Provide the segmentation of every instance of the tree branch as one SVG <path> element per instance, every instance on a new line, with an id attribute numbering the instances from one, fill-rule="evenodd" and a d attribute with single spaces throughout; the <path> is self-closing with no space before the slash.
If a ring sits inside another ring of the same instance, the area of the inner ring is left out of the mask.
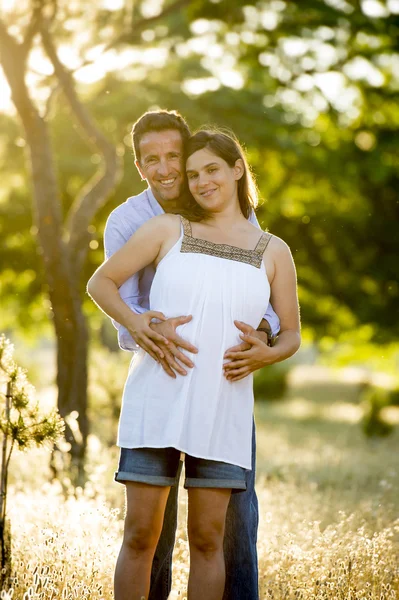
<path id="1" fill-rule="evenodd" d="M 22 52 L 24 53 L 25 57 L 27 57 L 32 45 L 34 38 L 39 31 L 39 26 L 41 18 L 42 11 L 44 8 L 44 4 L 43 0 L 32 0 L 33 7 L 32 16 L 29 24 L 26 30 L 23 41 L 21 45 Z"/>
<path id="2" fill-rule="evenodd" d="M 182 7 L 190 4 L 189 0 L 179 0 L 168 7 L 160 14 L 153 17 L 140 19 L 134 26 L 134 32 L 130 31 L 122 34 L 109 43 L 102 51 L 104 53 L 121 43 L 131 43 L 135 41 L 138 36 L 136 32 L 141 32 L 147 25 L 157 21 Z M 71 75 L 76 73 L 83 68 L 93 65 L 97 59 L 86 59 L 80 64 L 68 71 Z M 133 27 L 132 23 L 129 24 Z"/>
<path id="3" fill-rule="evenodd" d="M 3 21 L 0 18 L 0 60 L 4 70 L 5 75 L 9 83 L 13 97 L 14 102 L 15 100 L 14 93 L 18 96 L 18 92 L 23 84 L 24 80 L 24 70 L 14 69 L 14 60 L 19 66 L 25 66 L 25 58 L 22 51 L 21 46 L 8 32 L 7 28 Z"/>
<path id="4" fill-rule="evenodd" d="M 147 18 L 143 18 L 131 25 L 133 30 L 123 33 L 107 45 L 104 51 L 107 51 L 122 43 L 131 43 L 137 40 L 140 33 L 149 26 L 151 26 L 158 21 L 186 6 L 190 5 L 190 0 L 176 0 L 164 9 L 160 14 Z"/>
<path id="5" fill-rule="evenodd" d="M 69 237 L 69 246 L 77 262 L 77 272 L 82 265 L 87 252 L 88 240 L 87 228 L 96 213 L 103 205 L 116 184 L 121 174 L 120 162 L 115 146 L 111 144 L 99 129 L 84 106 L 80 101 L 75 90 L 75 83 L 71 74 L 60 61 L 50 33 L 43 22 L 41 28 L 41 35 L 44 48 L 53 65 L 55 74 L 62 90 L 76 119 L 84 132 L 85 138 L 103 157 L 103 163 L 95 174 L 86 184 L 80 192 L 70 210 L 67 220 L 67 230 Z"/>

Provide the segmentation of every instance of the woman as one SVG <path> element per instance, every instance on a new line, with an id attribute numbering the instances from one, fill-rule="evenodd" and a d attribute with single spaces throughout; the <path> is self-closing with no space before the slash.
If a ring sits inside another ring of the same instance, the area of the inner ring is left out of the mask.
<path id="1" fill-rule="evenodd" d="M 289 249 L 283 241 L 259 230 L 246 219 L 256 204 L 256 189 L 239 143 L 224 133 L 200 131 L 189 139 L 186 150 L 186 170 L 192 201 L 187 203 L 187 218 L 169 214 L 154 217 L 140 228 L 124 247 L 99 268 L 88 284 L 88 292 L 104 311 L 134 334 L 136 317 L 121 299 L 117 289 L 132 275 L 153 262 L 157 270 L 151 287 L 149 319 L 164 319 L 181 314 L 192 315 L 192 319 L 179 327 L 179 334 L 199 349 L 199 354 L 190 356 L 195 365 L 184 378 L 171 379 L 151 356 L 141 351 L 133 361 L 124 390 L 118 438 L 121 456 L 117 480 L 126 483 L 128 509 L 124 540 L 116 568 L 115 583 L 115 600 L 139 599 L 148 595 L 152 560 L 162 527 L 164 511 L 170 487 L 175 481 L 181 452 L 185 452 L 186 482 L 188 493 L 188 531 L 190 551 L 189 599 L 221 600 L 224 588 L 223 534 L 227 508 L 231 494 L 245 489 L 245 469 L 250 469 L 253 401 L 252 376 L 243 377 L 245 358 L 231 374 L 224 362 L 224 352 L 239 341 L 235 320 L 247 323 L 256 329 L 262 319 L 271 293 L 273 306 L 280 318 L 281 334 L 274 348 L 264 347 L 264 361 L 260 366 L 281 360 L 294 353 L 299 346 L 299 322 L 295 270 Z"/>

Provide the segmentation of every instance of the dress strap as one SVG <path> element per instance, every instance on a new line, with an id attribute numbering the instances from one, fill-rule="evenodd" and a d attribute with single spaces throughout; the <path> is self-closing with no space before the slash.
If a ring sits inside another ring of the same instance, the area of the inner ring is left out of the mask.
<path id="1" fill-rule="evenodd" d="M 263 254 L 267 247 L 273 235 L 267 232 L 264 232 L 260 238 L 254 250 L 257 254 L 263 255 Z"/>
<path id="2" fill-rule="evenodd" d="M 184 235 L 187 237 L 192 237 L 192 231 L 191 224 L 189 220 L 182 216 L 180 216 L 181 222 L 183 227 Z"/>

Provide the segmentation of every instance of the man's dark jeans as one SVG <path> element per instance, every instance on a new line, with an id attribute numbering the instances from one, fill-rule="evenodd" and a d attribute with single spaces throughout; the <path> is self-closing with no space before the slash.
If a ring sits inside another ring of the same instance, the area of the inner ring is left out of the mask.
<path id="1" fill-rule="evenodd" d="M 227 513 L 224 546 L 226 569 L 226 585 L 223 600 L 258 600 L 258 567 L 256 543 L 259 515 L 257 498 L 255 490 L 256 443 L 255 428 L 255 423 L 253 427 L 252 452 L 252 470 L 246 472 L 247 490 L 243 492 L 232 494 Z M 167 600 L 171 588 L 172 558 L 177 522 L 177 498 L 178 490 L 177 486 L 171 488 L 166 508 L 163 528 L 153 562 L 149 600 Z"/>

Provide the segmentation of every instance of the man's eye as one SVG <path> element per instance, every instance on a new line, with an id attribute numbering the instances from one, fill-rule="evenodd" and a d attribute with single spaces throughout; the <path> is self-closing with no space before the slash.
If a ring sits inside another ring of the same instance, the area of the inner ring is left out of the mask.
<path id="1" fill-rule="evenodd" d="M 188 179 L 191 180 L 197 177 L 197 175 L 195 174 L 190 174 L 189 176 L 188 174 Z"/>
<path id="2" fill-rule="evenodd" d="M 210 173 L 212 173 L 218 169 L 214 167 L 213 168 L 209 168 L 208 171 Z"/>

